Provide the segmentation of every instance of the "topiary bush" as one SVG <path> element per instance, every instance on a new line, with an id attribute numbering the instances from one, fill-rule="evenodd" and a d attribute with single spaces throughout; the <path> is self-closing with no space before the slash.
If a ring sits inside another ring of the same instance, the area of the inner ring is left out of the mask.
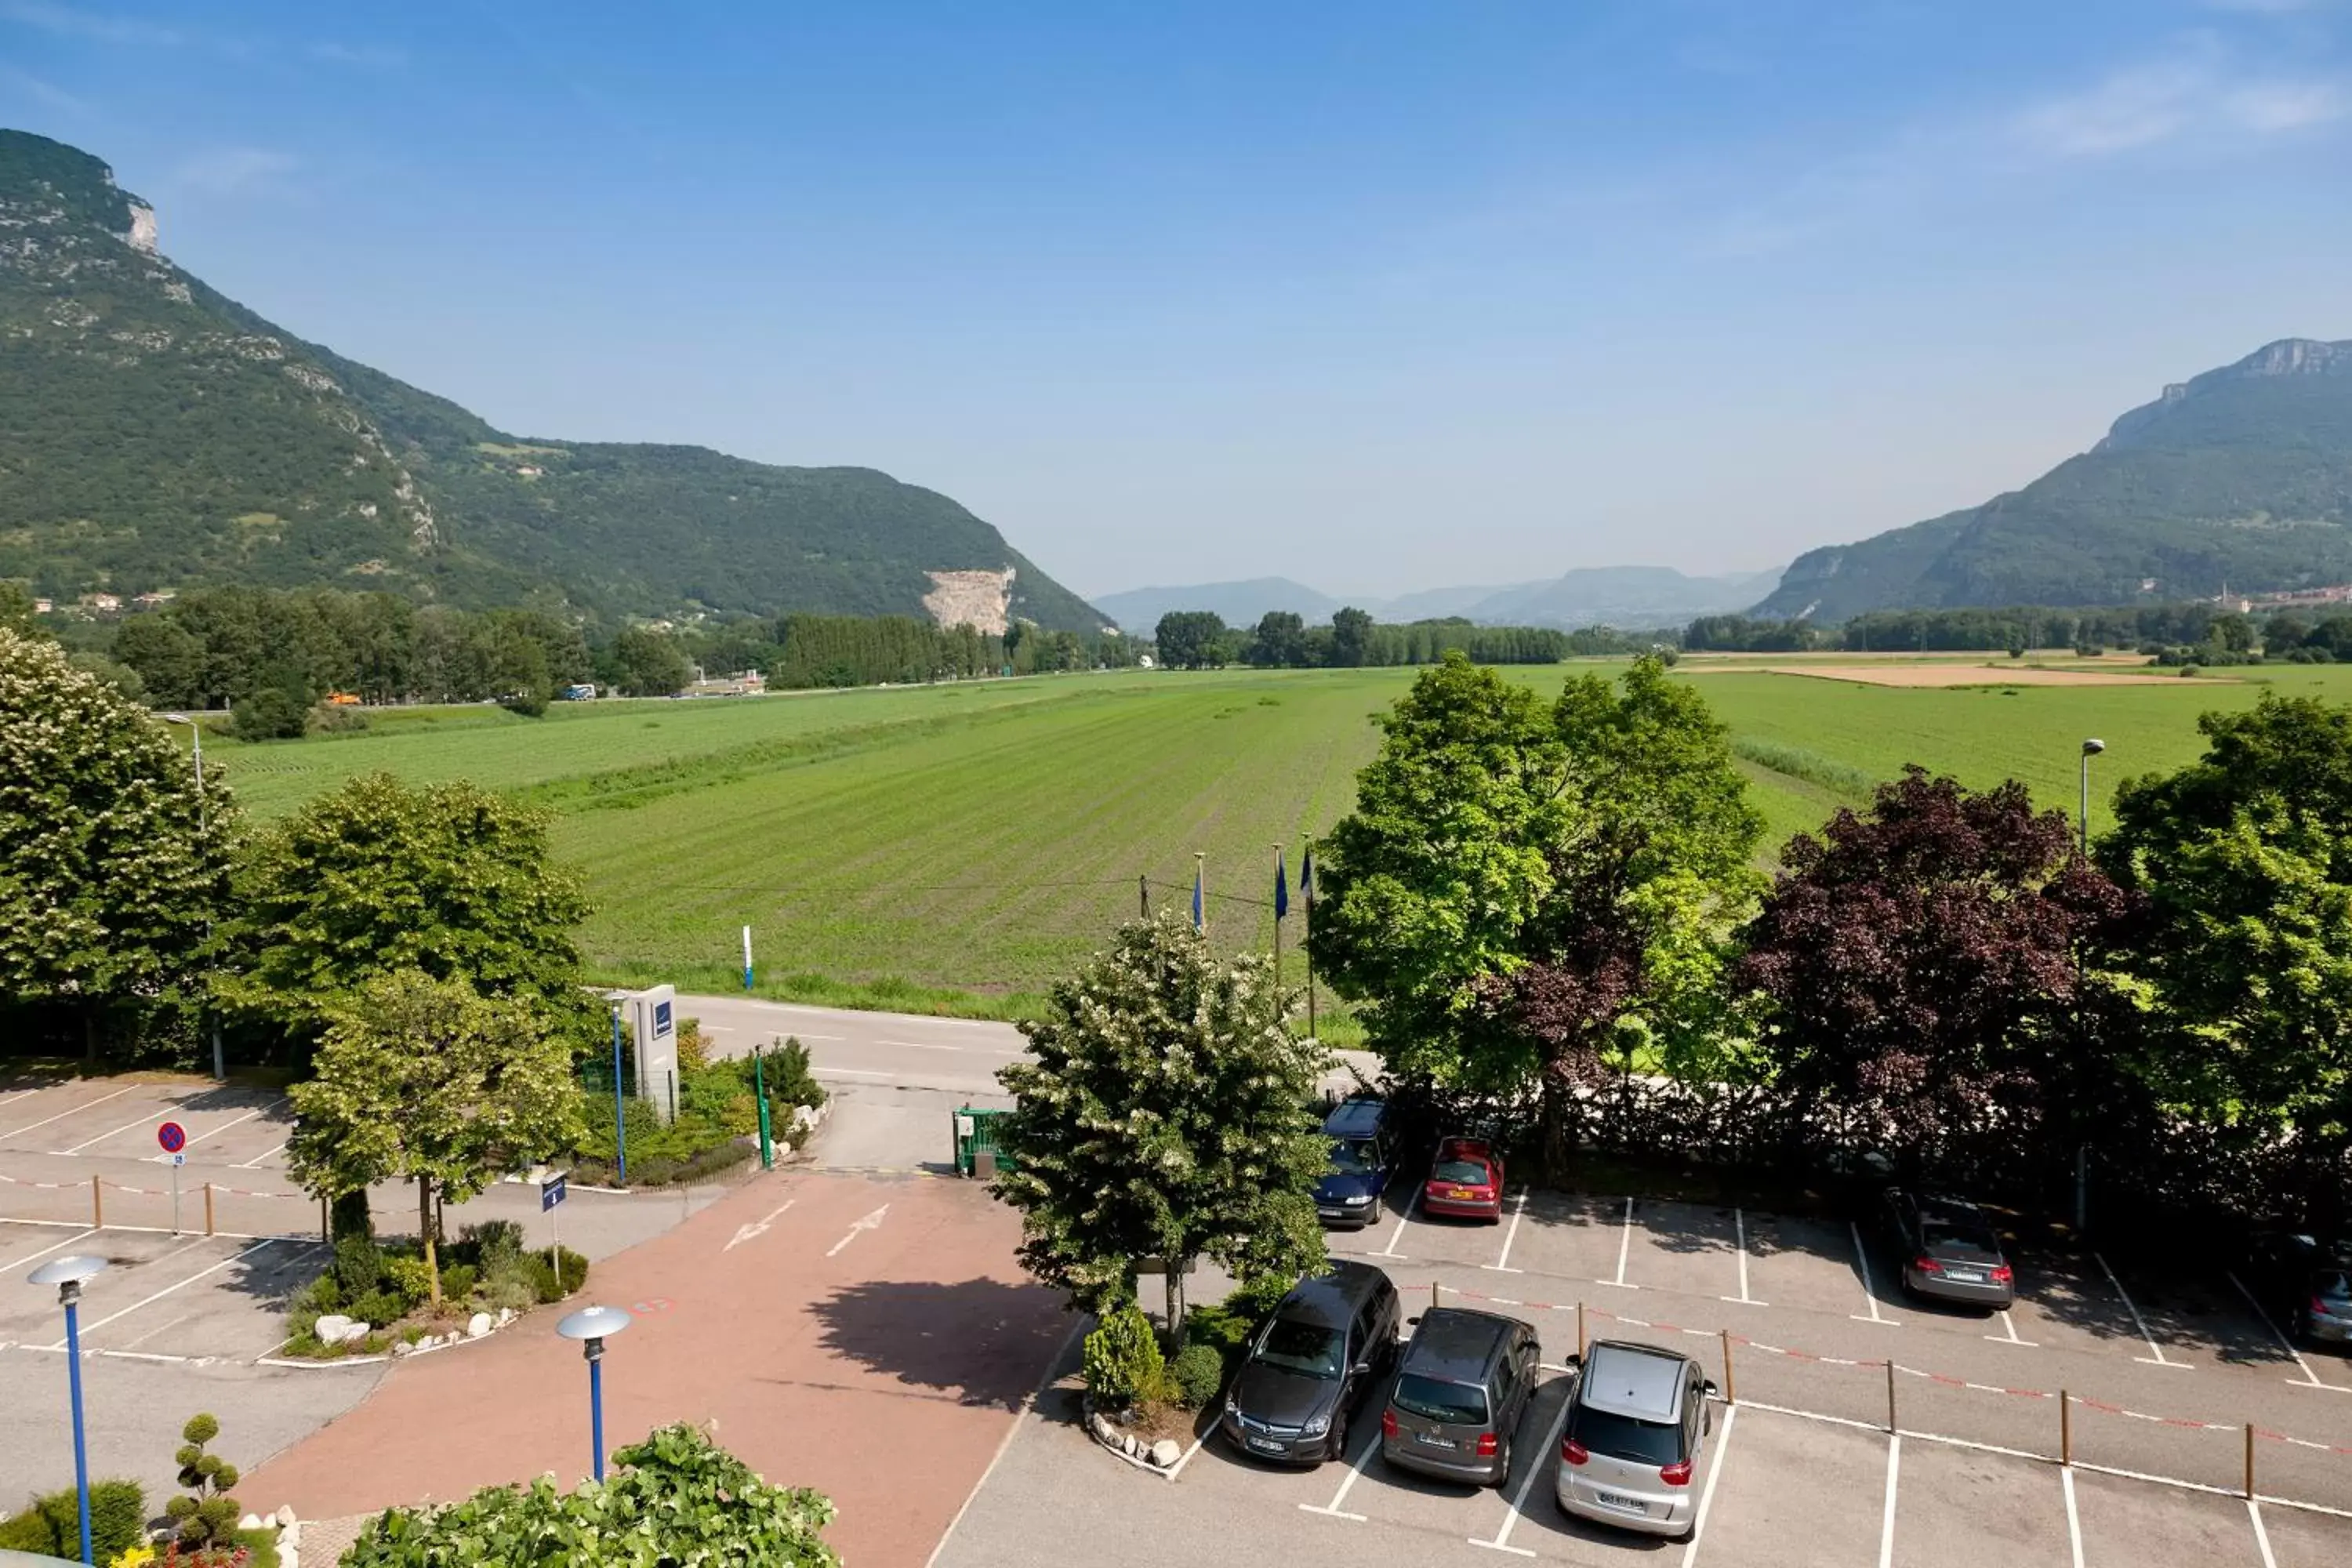
<path id="1" fill-rule="evenodd" d="M 1167 1364 L 1168 1376 L 1176 1397 L 1186 1408 L 1200 1409 L 1213 1402 L 1222 1386 L 1224 1373 L 1224 1357 L 1215 1346 L 1196 1342 L 1186 1345 Z"/>
<path id="2" fill-rule="evenodd" d="M 240 1478 L 236 1468 L 205 1447 L 219 1435 L 219 1423 L 211 1414 L 200 1413 L 184 1423 L 182 1447 L 177 1450 L 178 1483 L 191 1491 L 169 1500 L 165 1514 L 176 1524 L 178 1540 L 188 1548 L 205 1549 L 230 1542 L 240 1512 L 235 1497 L 228 1495 Z"/>
<path id="3" fill-rule="evenodd" d="M 1138 1306 L 1128 1300 L 1109 1310 L 1083 1342 L 1083 1372 L 1087 1389 L 1097 1403 L 1117 1409 L 1158 1394 L 1165 1385 L 1166 1365 L 1154 1329 Z"/>
<path id="4" fill-rule="evenodd" d="M 14 1550 L 78 1561 L 79 1557 L 79 1508 L 77 1493 L 69 1489 L 32 1500 L 24 1510 L 0 1523 L 0 1550 Z M 137 1481 L 116 1479 L 91 1483 L 91 1524 L 93 1553 L 102 1561 L 112 1560 L 139 1543 L 144 1535 L 148 1518 L 143 1489 Z"/>

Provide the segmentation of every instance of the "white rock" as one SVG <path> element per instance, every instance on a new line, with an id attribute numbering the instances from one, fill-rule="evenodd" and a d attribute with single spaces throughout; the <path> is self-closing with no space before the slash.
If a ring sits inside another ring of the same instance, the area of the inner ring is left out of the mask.
<path id="1" fill-rule="evenodd" d="M 1138 1454 L 1139 1445 L 1136 1436 L 1130 1433 L 1122 1436 L 1121 1443 L 1122 1450 L 1132 1458 Z"/>
<path id="2" fill-rule="evenodd" d="M 415 1353 L 415 1346 L 408 1342 L 399 1342 L 393 1344 L 391 1353 L 397 1358 Z"/>
<path id="3" fill-rule="evenodd" d="M 356 1344 L 365 1340 L 373 1331 L 372 1325 L 364 1321 L 353 1320 L 342 1332 L 341 1343 Z"/>
<path id="4" fill-rule="evenodd" d="M 1172 1468 L 1181 1457 L 1181 1449 L 1174 1440 L 1164 1438 L 1152 1444 L 1150 1453 L 1150 1461 L 1157 1467 L 1164 1469 Z"/>
<path id="5" fill-rule="evenodd" d="M 491 1316 L 487 1312 L 477 1312 L 468 1319 L 465 1331 L 467 1338 L 478 1339 L 487 1336 L 491 1331 L 494 1325 Z"/>
<path id="6" fill-rule="evenodd" d="M 282 1530 L 295 1526 L 298 1521 L 296 1513 L 289 1505 L 281 1505 L 271 1517 L 278 1528 Z"/>
<path id="7" fill-rule="evenodd" d="M 332 1344 L 341 1342 L 345 1331 L 353 1321 L 350 1317 L 339 1314 L 324 1314 L 317 1319 L 314 1329 L 315 1337 L 323 1344 Z"/>
<path id="8" fill-rule="evenodd" d="M 262 1519 L 257 1514 L 248 1512 L 239 1521 L 239 1529 L 244 1530 L 257 1530 L 262 1527 Z"/>
<path id="9" fill-rule="evenodd" d="M 516 1314 L 511 1308 L 501 1307 L 499 1311 L 497 1318 L 498 1325 L 503 1327 L 514 1321 Z"/>

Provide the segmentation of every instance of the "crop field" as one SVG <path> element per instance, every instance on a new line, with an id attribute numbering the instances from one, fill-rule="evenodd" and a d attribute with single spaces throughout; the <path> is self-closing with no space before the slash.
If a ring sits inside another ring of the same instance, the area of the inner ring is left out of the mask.
<path id="1" fill-rule="evenodd" d="M 564 704 L 537 722 L 479 707 L 373 713 L 367 732 L 271 746 L 207 745 L 253 818 L 267 820 L 350 775 L 381 768 L 423 783 L 466 777 L 554 811 L 558 852 L 585 870 L 597 908 L 582 939 L 599 978 L 707 989 L 738 986 L 739 928 L 752 925 L 763 993 L 924 1010 L 1016 1012 L 1139 904 L 1138 877 L 1149 878 L 1153 908 L 1188 908 L 1194 851 L 1206 854 L 1212 936 L 1222 947 L 1268 944 L 1273 844 L 1287 844 L 1294 878 L 1300 835 L 1323 830 L 1350 805 L 1353 775 L 1379 744 L 1370 719 L 1406 688 L 1410 670 L 1323 672 L 1127 673 L 745 700 Z M 2003 685 L 1992 666 L 1982 687 L 1882 687 L 1703 664 L 1688 676 L 1728 724 L 1774 849 L 1912 761 L 1983 786 L 2016 775 L 2048 806 L 2074 809 L 2080 740 L 2098 735 L 2109 749 L 2094 762 L 2094 828 L 2119 778 L 2178 765 L 2200 753 L 2199 713 L 2252 706 L 2261 689 L 2352 700 L 2352 668 L 2273 667 L 2149 684 L 2068 688 Z M 1552 690 L 1567 670 L 1519 667 L 1510 678 Z"/>

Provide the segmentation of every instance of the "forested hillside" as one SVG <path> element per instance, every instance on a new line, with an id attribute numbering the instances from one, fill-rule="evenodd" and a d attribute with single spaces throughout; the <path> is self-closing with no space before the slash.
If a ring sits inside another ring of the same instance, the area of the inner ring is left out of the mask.
<path id="1" fill-rule="evenodd" d="M 582 608 L 659 616 L 696 610 L 924 616 L 935 573 L 1013 573 L 995 612 L 1070 630 L 1097 630 L 1102 619 L 953 500 L 867 468 L 772 467 L 692 447 L 576 443 L 508 436 L 464 408 L 295 337 L 175 267 L 154 250 L 152 216 L 94 157 L 36 135 L 0 130 L 0 577 L 24 577 L 50 598 L 236 584 L 389 588 L 418 600 L 476 606 L 519 603 L 535 588 L 553 587 Z"/>

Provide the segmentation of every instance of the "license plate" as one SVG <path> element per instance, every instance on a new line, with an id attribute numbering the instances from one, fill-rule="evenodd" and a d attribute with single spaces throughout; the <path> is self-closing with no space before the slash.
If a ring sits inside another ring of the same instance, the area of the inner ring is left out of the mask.
<path id="1" fill-rule="evenodd" d="M 1277 1453 L 1282 1452 L 1282 1446 L 1275 1440 L 1253 1436 L 1246 1439 L 1249 1447 L 1261 1451 Z"/>
<path id="2" fill-rule="evenodd" d="M 1450 1190 L 1449 1196 L 1454 1199 L 1460 1200 L 1466 1200 L 1474 1198 L 1475 1194 L 1471 1189 L 1456 1187 Z"/>
<path id="3" fill-rule="evenodd" d="M 1954 1268 L 1949 1271 L 1951 1278 L 1958 1282 L 1974 1284 L 1982 1283 L 1985 1278 L 1984 1274 L 1978 1270 Z"/>
<path id="4" fill-rule="evenodd" d="M 1336 1207 L 1318 1207 L 1318 1212 L 1319 1217 L 1329 1218 L 1336 1218 L 1344 1217 L 1343 1211 Z"/>
<path id="5" fill-rule="evenodd" d="M 1456 1448 L 1458 1445 L 1452 1439 L 1431 1434 L 1415 1434 L 1415 1441 L 1425 1446 L 1451 1450 Z"/>
<path id="6" fill-rule="evenodd" d="M 1635 1499 L 1606 1491 L 1595 1491 L 1596 1501 L 1601 1505 L 1634 1512 L 1646 1512 L 1646 1506 Z"/>

